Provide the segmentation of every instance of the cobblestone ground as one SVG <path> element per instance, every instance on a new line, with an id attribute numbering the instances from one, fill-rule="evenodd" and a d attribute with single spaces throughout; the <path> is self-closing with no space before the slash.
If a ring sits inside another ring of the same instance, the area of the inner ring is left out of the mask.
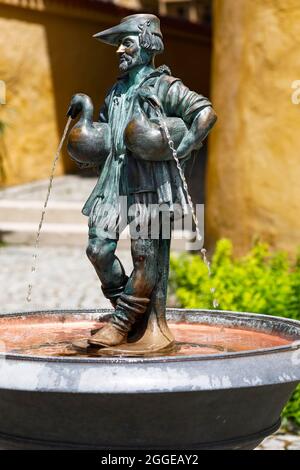
<path id="1" fill-rule="evenodd" d="M 33 248 L 25 246 L 9 246 L 0 248 L 0 299 L 1 313 L 26 311 L 42 309 L 65 308 L 101 308 L 110 307 L 110 303 L 103 297 L 98 279 L 83 249 L 74 247 L 40 247 L 39 252 L 37 270 L 33 279 L 32 303 L 28 303 L 26 299 L 27 287 L 30 280 L 30 272 L 32 260 Z M 268 438 L 259 446 L 258 450 L 300 450 L 300 437 L 292 434 L 285 434 L 280 432 Z M 119 251 L 118 255 L 122 261 L 127 272 L 131 272 L 132 266 L 131 257 L 129 251 Z"/>
<path id="2" fill-rule="evenodd" d="M 300 450 L 300 435 L 297 435 L 286 433 L 279 431 L 278 433 L 265 439 L 262 443 L 256 450 Z"/>
<path id="3" fill-rule="evenodd" d="M 109 307 L 110 303 L 103 296 L 97 276 L 83 249 L 75 247 L 41 247 L 39 251 L 36 272 L 31 279 L 30 273 L 32 261 L 33 247 L 21 246 L 0 247 L 0 298 L 1 312 L 18 311 L 59 308 L 98 308 Z M 127 272 L 131 272 L 132 266 L 130 253 L 126 251 L 120 251 L 118 255 L 122 261 Z M 26 300 L 27 286 L 33 280 L 32 300 L 29 304 Z"/>

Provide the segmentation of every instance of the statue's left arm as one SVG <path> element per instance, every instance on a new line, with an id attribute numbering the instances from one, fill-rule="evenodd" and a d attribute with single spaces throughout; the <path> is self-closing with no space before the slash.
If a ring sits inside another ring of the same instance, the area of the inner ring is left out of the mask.
<path id="1" fill-rule="evenodd" d="M 209 100 L 203 96 L 191 90 L 183 84 L 180 80 L 177 80 L 169 87 L 165 102 L 166 111 L 168 115 L 182 118 L 188 127 L 188 131 L 182 140 L 177 150 L 177 154 L 179 158 L 183 158 L 190 154 L 193 150 L 200 148 L 202 143 L 217 120 L 216 114 Z"/>
<path id="2" fill-rule="evenodd" d="M 181 142 L 177 150 L 177 155 L 180 159 L 185 157 L 189 154 L 194 150 L 201 147 L 203 141 L 207 136 L 210 130 L 211 130 L 217 119 L 217 117 L 212 107 L 207 107 L 198 113 L 197 113 L 192 122 L 192 124 L 188 132 L 184 137 Z"/>

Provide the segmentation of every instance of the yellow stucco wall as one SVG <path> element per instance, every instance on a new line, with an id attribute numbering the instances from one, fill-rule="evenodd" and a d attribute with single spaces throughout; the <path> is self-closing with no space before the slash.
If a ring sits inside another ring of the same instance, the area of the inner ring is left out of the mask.
<path id="1" fill-rule="evenodd" d="M 225 236 L 231 238 L 238 252 L 246 251 L 255 237 L 268 242 L 273 246 L 294 251 L 300 244 L 300 131 L 300 105 L 293 104 L 291 100 L 292 90 L 291 85 L 294 80 L 300 79 L 300 0 L 214 0 L 214 45 L 212 98 L 219 120 L 211 138 L 206 187 L 206 219 L 207 239 L 211 245 L 219 238 Z"/>
<path id="2" fill-rule="evenodd" d="M 0 119 L 5 123 L 4 134 L 0 136 L 0 148 L 2 168 L 2 178 L 6 177 L 7 183 L 12 184 L 22 181 L 30 181 L 38 174 L 45 178 L 49 172 L 49 159 L 54 152 L 57 142 L 57 132 L 55 103 L 53 93 L 53 84 L 51 74 L 51 64 L 48 56 L 46 34 L 44 27 L 37 23 L 29 23 L 15 19 L 0 18 L 0 77 L 6 84 L 7 95 L 6 104 L 1 106 L 0 113 Z"/>
<path id="3" fill-rule="evenodd" d="M 0 105 L 0 120 L 7 122 L 4 134 L 0 136 L 0 182 L 4 185 L 22 183 L 48 177 L 52 160 L 66 121 L 65 115 L 71 96 L 77 92 L 84 92 L 91 96 L 95 104 L 95 119 L 105 94 L 118 76 L 117 62 L 114 49 L 93 39 L 92 35 L 119 22 L 120 18 L 128 13 L 124 11 L 108 13 L 103 5 L 103 11 L 73 7 L 68 4 L 43 0 L 40 10 L 20 7 L 24 2 L 19 1 L 19 6 L 12 6 L 0 0 L 0 79 L 7 81 L 7 105 Z M 168 23 L 163 29 L 167 52 L 158 60 L 169 65 L 174 75 L 182 77 L 188 86 L 205 94 L 209 92 L 210 46 L 210 37 L 206 34 L 201 35 L 198 31 L 182 31 Z M 77 169 L 64 152 L 57 170 L 57 174 Z"/>

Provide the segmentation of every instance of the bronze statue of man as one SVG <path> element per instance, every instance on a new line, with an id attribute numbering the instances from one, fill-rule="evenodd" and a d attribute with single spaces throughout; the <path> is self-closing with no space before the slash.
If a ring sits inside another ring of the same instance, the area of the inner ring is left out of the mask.
<path id="1" fill-rule="evenodd" d="M 170 237 L 163 237 L 161 233 L 161 214 L 156 216 L 156 221 L 159 225 L 159 237 L 151 238 L 149 207 L 166 207 L 171 223 L 174 218 L 174 207 L 179 205 L 184 215 L 188 208 L 187 195 L 171 152 L 167 155 L 159 150 L 159 137 L 162 131 L 159 127 L 157 117 L 159 112 L 163 118 L 176 123 L 173 134 L 181 137 L 177 145 L 177 156 L 183 166 L 193 152 L 197 152 L 216 120 L 216 116 L 208 99 L 188 89 L 180 79 L 173 77 L 167 65 L 155 68 L 154 61 L 156 54 L 162 53 L 164 48 L 159 18 L 150 14 L 136 14 L 124 18 L 120 24 L 95 35 L 96 39 L 116 47 L 121 75 L 108 93 L 100 113 L 98 124 L 91 121 L 91 116 L 85 119 L 85 125 L 94 131 L 90 139 L 94 144 L 87 143 L 87 165 L 98 167 L 100 174 L 97 184 L 82 210 L 89 218 L 89 239 L 87 254 L 101 282 L 103 294 L 112 302 L 114 310 L 109 321 L 100 330 L 93 332 L 86 342 L 73 345 L 79 348 L 111 348 L 121 351 L 131 344 L 140 344 L 140 350 L 151 350 L 151 341 L 159 336 L 157 350 L 173 342 L 165 321 L 165 311 L 170 242 Z M 142 219 L 143 236 L 131 236 L 131 249 L 134 268 L 131 275 L 127 276 L 121 263 L 115 254 L 120 233 L 135 217 L 140 216 L 142 211 L 144 215 Z M 74 95 L 68 114 L 74 119 L 81 111 L 87 115 L 90 111 L 90 100 L 84 95 Z M 105 159 L 97 160 L 96 150 L 101 145 L 107 147 L 108 154 Z M 127 202 L 125 217 L 120 214 L 120 198 L 125 198 Z M 71 157 L 80 161 L 76 154 L 76 144 L 71 153 Z M 77 132 L 76 143 L 83 139 Z M 103 207 L 113 208 L 104 212 Z M 180 134 L 179 127 L 186 130 Z M 136 209 L 129 213 L 130 206 Z M 87 140 L 88 132 L 83 132 Z"/>

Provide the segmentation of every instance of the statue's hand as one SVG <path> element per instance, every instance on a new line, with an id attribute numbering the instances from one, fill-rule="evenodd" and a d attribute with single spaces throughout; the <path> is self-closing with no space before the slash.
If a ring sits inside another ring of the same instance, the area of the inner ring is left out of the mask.
<path id="1" fill-rule="evenodd" d="M 183 158 L 190 154 L 194 150 L 201 148 L 203 140 L 204 140 L 216 121 L 217 117 L 212 107 L 208 106 L 199 112 L 195 118 L 188 132 L 184 137 L 181 142 L 177 150 L 177 155 L 179 159 Z"/>
<path id="2" fill-rule="evenodd" d="M 87 95 L 81 93 L 77 93 L 72 97 L 69 108 L 67 112 L 67 116 L 71 117 L 72 119 L 76 119 L 80 113 L 85 111 L 85 104 L 88 98 Z"/>

